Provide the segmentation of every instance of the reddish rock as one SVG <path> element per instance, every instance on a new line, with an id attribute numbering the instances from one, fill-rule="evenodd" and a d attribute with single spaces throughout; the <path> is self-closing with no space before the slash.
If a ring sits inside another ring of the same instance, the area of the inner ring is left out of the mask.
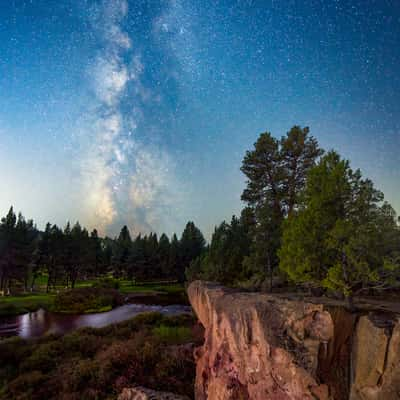
<path id="1" fill-rule="evenodd" d="M 354 339 L 352 356 L 353 374 L 354 379 L 351 389 L 350 400 L 396 400 L 400 399 L 400 323 L 397 318 L 389 318 L 385 320 L 384 315 L 379 315 L 377 320 L 376 315 L 361 316 L 357 326 Z"/>
<path id="2" fill-rule="evenodd" d="M 189 400 L 189 398 L 185 396 L 180 396 L 172 393 L 166 392 L 160 392 L 145 388 L 141 387 L 137 387 L 133 388 L 125 388 L 122 392 L 118 397 L 118 400 Z"/>
<path id="3" fill-rule="evenodd" d="M 334 336 L 329 342 L 326 351 L 321 351 L 319 355 L 318 368 L 318 375 L 329 387 L 332 398 L 336 400 L 348 400 L 350 391 L 352 374 L 351 369 L 352 348 L 354 332 L 357 321 L 357 314 L 353 314 L 342 307 L 329 307 L 329 311 L 332 317 L 334 324 Z"/>
<path id="4" fill-rule="evenodd" d="M 189 286 L 188 293 L 190 301 L 200 321 L 205 328 L 205 341 L 203 346 L 194 351 L 197 363 L 195 393 L 197 400 L 314 400 L 330 399 L 328 387 L 317 381 L 318 354 L 321 346 L 326 347 L 327 343 L 333 336 L 333 323 L 330 314 L 324 310 L 322 305 L 282 299 L 266 294 L 233 292 L 211 283 L 196 281 Z"/>

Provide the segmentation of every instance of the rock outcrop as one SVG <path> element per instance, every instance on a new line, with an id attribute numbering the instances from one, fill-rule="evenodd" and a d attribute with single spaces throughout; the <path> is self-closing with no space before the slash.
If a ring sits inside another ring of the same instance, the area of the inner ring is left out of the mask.
<path id="1" fill-rule="evenodd" d="M 400 399 L 400 324 L 398 315 L 363 311 L 363 314 L 352 314 L 342 307 L 317 304 L 300 300 L 291 300 L 269 294 L 236 292 L 211 283 L 196 281 L 189 286 L 188 295 L 193 308 L 205 329 L 205 341 L 203 346 L 194 351 L 197 364 L 195 391 L 196 400 L 391 400 Z"/>
<path id="2" fill-rule="evenodd" d="M 180 396 L 172 393 L 166 392 L 160 392 L 145 388 L 141 387 L 137 387 L 133 388 L 125 388 L 122 392 L 118 397 L 118 400 L 191 400 L 185 396 Z"/>
<path id="3" fill-rule="evenodd" d="M 326 351 L 327 344 L 333 336 L 333 323 L 330 313 L 324 310 L 322 305 L 298 301 L 291 301 L 260 293 L 242 293 L 232 292 L 214 284 L 197 281 L 189 285 L 188 292 L 190 301 L 200 321 L 205 328 L 205 341 L 203 346 L 195 351 L 197 365 L 195 391 L 196 400 L 238 400 L 242 399 L 263 400 L 324 400 L 330 398 L 328 385 L 318 383 L 317 372 L 319 351 Z"/>
<path id="4" fill-rule="evenodd" d="M 350 400 L 396 400 L 400 399 L 400 324 L 397 318 L 390 318 L 380 315 L 371 314 L 360 318 L 355 331 L 352 356 L 353 375 L 353 379 L 350 396 Z"/>

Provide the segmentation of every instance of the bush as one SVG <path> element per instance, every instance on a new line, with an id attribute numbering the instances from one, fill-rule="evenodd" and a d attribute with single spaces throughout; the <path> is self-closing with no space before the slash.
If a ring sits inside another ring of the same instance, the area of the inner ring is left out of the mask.
<path id="1" fill-rule="evenodd" d="M 120 294 L 115 289 L 89 288 L 80 288 L 76 289 L 73 289 L 61 292 L 55 297 L 53 310 L 57 312 L 76 314 L 84 313 L 110 311 L 114 307 L 123 304 L 123 300 Z"/>
<path id="2" fill-rule="evenodd" d="M 190 329 L 184 326 L 175 326 L 177 327 L 171 326 L 161 325 L 153 329 L 154 335 L 161 340 L 170 343 L 181 343 L 186 342 L 191 339 L 192 335 Z"/>
<path id="3" fill-rule="evenodd" d="M 92 287 L 96 288 L 109 289 L 113 289 L 118 290 L 120 287 L 120 282 L 117 280 L 109 277 L 105 277 L 95 281 L 92 285 Z"/>
<path id="4" fill-rule="evenodd" d="M 189 316 L 180 316 L 168 317 L 158 313 L 146 313 L 126 321 L 99 329 L 93 328 L 83 328 L 65 336 L 49 335 L 35 340 L 7 339 L 0 343 L 0 400 L 7 400 L 103 400 L 115 398 L 122 388 L 136 385 L 149 387 L 158 390 L 170 391 L 193 397 L 193 384 L 195 373 L 192 347 L 182 343 L 192 342 L 191 331 L 194 320 Z"/>
<path id="5" fill-rule="evenodd" d="M 43 372 L 47 372 L 55 368 L 57 362 L 57 358 L 61 355 L 63 351 L 61 343 L 53 341 L 40 345 L 34 348 L 33 354 L 21 363 L 21 369 L 25 371 L 34 370 L 39 370 Z"/>
<path id="6" fill-rule="evenodd" d="M 22 399 L 38 399 L 42 398 L 39 392 L 41 387 L 45 384 L 46 379 L 46 375 L 39 371 L 35 370 L 20 375 L 10 383 L 9 388 L 10 394 L 12 394 L 13 398 Z"/>
<path id="7" fill-rule="evenodd" d="M 82 357 L 93 357 L 102 343 L 101 339 L 93 335 L 87 334 L 83 332 L 78 331 L 73 333 L 66 335 L 61 339 L 64 352 L 70 355 L 75 355 Z"/>

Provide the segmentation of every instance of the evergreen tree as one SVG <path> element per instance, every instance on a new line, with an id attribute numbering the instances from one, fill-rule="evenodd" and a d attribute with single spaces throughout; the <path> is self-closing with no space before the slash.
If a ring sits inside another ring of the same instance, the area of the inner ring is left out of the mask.
<path id="1" fill-rule="evenodd" d="M 37 230 L 32 220 L 26 221 L 22 214 L 16 216 L 12 206 L 6 217 L 1 220 L 0 227 L 0 290 L 10 290 L 10 284 L 12 280 L 23 282 L 24 288 L 27 291 L 28 283 L 28 279 L 32 269 L 33 256 L 35 250 L 37 234 Z"/>
<path id="2" fill-rule="evenodd" d="M 351 300 L 353 295 L 372 286 L 393 283 L 388 277 L 393 278 L 395 268 L 390 264 L 391 272 L 387 274 L 389 265 L 387 261 L 394 252 L 386 241 L 383 232 L 390 231 L 397 238 L 398 227 L 392 212 L 388 212 L 388 205 L 379 206 L 384 194 L 375 189 L 371 181 L 367 179 L 363 179 L 359 170 L 353 171 L 346 160 L 342 160 L 338 154 L 332 151 L 322 158 L 317 166 L 310 171 L 304 195 L 305 205 L 297 214 L 289 217 L 284 227 L 282 247 L 279 252 L 281 269 L 286 272 L 291 282 L 306 283 L 339 291 Z"/>
<path id="3" fill-rule="evenodd" d="M 191 220 L 186 225 L 181 237 L 179 249 L 180 249 L 180 268 L 178 272 L 178 279 L 183 282 L 184 278 L 184 274 L 185 268 L 189 267 L 191 262 L 201 255 L 205 248 L 206 243 L 203 235 L 199 229 L 195 225 Z"/>
<path id="4" fill-rule="evenodd" d="M 89 264 L 91 267 L 91 272 L 96 276 L 103 272 L 103 252 L 101 240 L 98 235 L 96 228 L 90 234 L 89 259 Z"/>
<path id="5" fill-rule="evenodd" d="M 12 275 L 15 279 L 23 281 L 25 291 L 28 291 L 28 281 L 31 277 L 34 266 L 33 261 L 33 256 L 35 251 L 38 232 L 32 220 L 26 221 L 20 212 L 19 214 L 15 228 L 14 244 L 15 250 L 15 256 L 13 262 L 13 268 Z"/>
<path id="6" fill-rule="evenodd" d="M 280 140 L 274 138 L 269 132 L 262 133 L 251 151 L 247 151 L 243 161 L 241 169 L 247 178 L 246 187 L 241 197 L 252 210 L 255 220 L 253 228 L 253 243 L 251 257 L 247 258 L 245 262 L 247 269 L 257 275 L 269 275 L 271 287 L 273 272 L 278 264 L 277 252 L 280 246 L 282 224 L 285 218 L 300 206 L 300 197 L 306 181 L 306 177 L 308 172 L 322 152 L 319 148 L 317 142 L 309 133 L 309 129 L 295 126 Z"/>
<path id="7" fill-rule="evenodd" d="M 170 258 L 169 260 L 170 254 L 170 242 L 168 237 L 166 234 L 162 234 L 159 240 L 157 254 L 159 262 L 160 270 L 160 276 L 166 277 L 169 278 L 171 277 L 171 272 L 169 268 L 170 264 Z"/>
<path id="8" fill-rule="evenodd" d="M 182 280 L 182 271 L 184 271 L 184 267 L 182 267 L 182 263 L 180 259 L 180 246 L 178 238 L 176 234 L 174 233 L 171 239 L 170 246 L 169 256 L 168 269 L 170 278 Z"/>
<path id="9" fill-rule="evenodd" d="M 132 245 L 132 241 L 130 233 L 128 227 L 124 226 L 121 231 L 115 243 L 113 254 L 113 259 L 114 273 L 118 276 L 122 276 L 123 272 L 128 270 L 128 265 L 131 259 L 132 249 L 133 251 Z"/>
<path id="10" fill-rule="evenodd" d="M 7 287 L 9 291 L 9 280 L 13 265 L 14 260 L 16 255 L 15 252 L 16 250 L 13 241 L 15 234 L 15 230 L 17 219 L 16 215 L 14 212 L 13 207 L 11 207 L 6 217 L 2 218 L 0 226 L 0 290 L 4 291 Z"/>
<path id="11" fill-rule="evenodd" d="M 251 243 L 250 231 L 253 221 L 251 214 L 249 209 L 244 209 L 240 218 L 233 216 L 230 223 L 222 222 L 219 226 L 215 228 L 210 245 L 205 253 L 191 262 L 190 267 L 186 269 L 186 276 L 189 281 L 199 278 L 210 280 L 218 281 L 225 284 L 231 284 L 242 280 L 248 278 L 245 271 L 243 264 L 244 259 L 249 256 Z"/>

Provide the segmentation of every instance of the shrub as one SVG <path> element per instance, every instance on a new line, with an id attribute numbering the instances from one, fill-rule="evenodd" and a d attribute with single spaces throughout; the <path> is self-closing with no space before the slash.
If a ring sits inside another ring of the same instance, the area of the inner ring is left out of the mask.
<path id="1" fill-rule="evenodd" d="M 139 314 L 133 319 L 99 329 L 91 328 L 83 328 L 65 336 L 49 335 L 36 340 L 8 339 L 0 342 L 0 400 L 103 400 L 115 398 L 122 388 L 137 385 L 193 396 L 193 383 L 195 372 L 192 347 L 179 344 L 191 340 L 190 329 L 193 320 L 191 316 L 168 317 L 158 313 Z"/>
<path id="2" fill-rule="evenodd" d="M 168 343 L 182 343 L 190 340 L 191 336 L 191 331 L 188 327 L 182 326 L 173 326 L 161 325 L 153 329 L 154 335 L 159 338 L 159 339 Z"/>
<path id="3" fill-rule="evenodd" d="M 99 373 L 99 366 L 97 362 L 93 360 L 85 359 L 86 360 L 81 360 L 71 366 L 71 374 L 69 382 L 71 391 L 80 391 L 85 388 L 95 386 L 97 382 Z"/>
<path id="4" fill-rule="evenodd" d="M 123 300 L 120 294 L 115 289 L 88 288 L 79 288 L 77 289 L 73 289 L 62 292 L 57 295 L 54 301 L 54 311 L 66 313 L 79 313 L 98 312 L 107 311 L 118 305 L 122 304 Z"/>
<path id="5" fill-rule="evenodd" d="M 87 357 L 91 357 L 95 354 L 102 342 L 98 337 L 79 331 L 63 336 L 62 339 L 62 344 L 64 353 L 71 355 L 75 354 L 79 356 Z"/>
<path id="6" fill-rule="evenodd" d="M 16 398 L 21 399 L 40 399 L 39 389 L 45 383 L 46 379 L 46 375 L 39 371 L 35 370 L 20 375 L 9 384 L 9 390 L 12 395 Z"/>
<path id="7" fill-rule="evenodd" d="M 92 285 L 92 287 L 96 288 L 109 289 L 113 289 L 118 290 L 120 287 L 120 282 L 117 280 L 110 277 L 105 277 L 95 281 Z"/>
<path id="8" fill-rule="evenodd" d="M 43 372 L 47 372 L 55 368 L 57 361 L 59 355 L 62 354 L 62 344 L 58 342 L 51 342 L 40 345 L 34 348 L 33 354 L 21 363 L 21 369 L 25 371 L 32 370 L 39 370 Z"/>

